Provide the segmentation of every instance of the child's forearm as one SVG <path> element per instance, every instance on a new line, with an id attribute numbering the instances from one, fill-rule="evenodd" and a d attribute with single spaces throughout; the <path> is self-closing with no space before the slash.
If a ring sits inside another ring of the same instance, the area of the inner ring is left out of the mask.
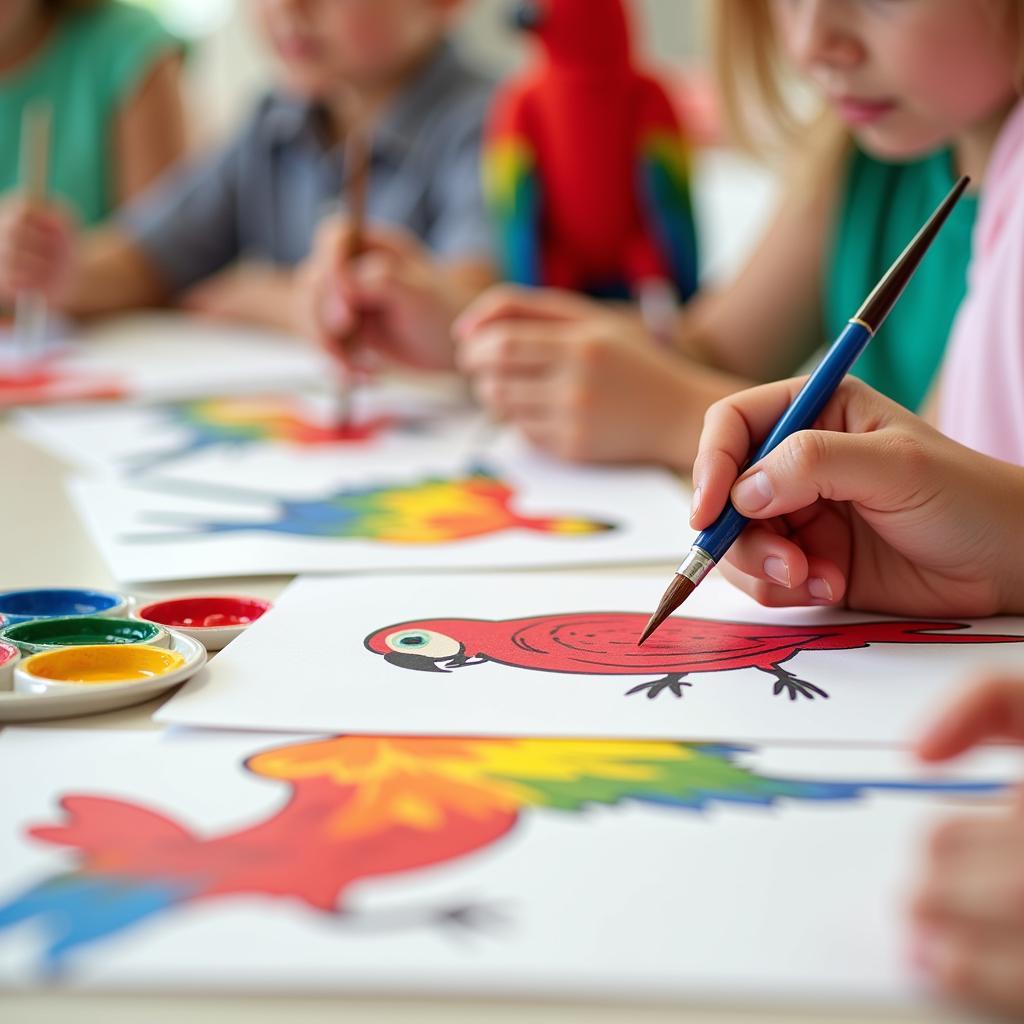
<path id="1" fill-rule="evenodd" d="M 300 316 L 296 299 L 296 275 L 293 270 L 278 268 L 262 268 L 257 282 L 258 288 L 253 291 L 253 300 L 249 311 L 250 315 L 244 318 L 257 325 L 272 329 L 300 335 L 306 334 L 306 323 Z"/>
<path id="2" fill-rule="evenodd" d="M 671 421 L 672 427 L 659 438 L 660 448 L 655 454 L 655 461 L 667 466 L 684 475 L 690 475 L 698 449 L 706 411 L 714 402 L 752 386 L 753 381 L 712 368 L 691 359 L 683 359 L 676 371 L 678 386 Z"/>
<path id="3" fill-rule="evenodd" d="M 142 251 L 123 234 L 113 228 L 96 232 L 82 239 L 68 283 L 58 304 L 62 310 L 74 316 L 87 318 L 130 308 L 151 307 L 165 304 L 169 297 L 169 290 L 156 269 Z"/>
<path id="4" fill-rule="evenodd" d="M 979 511 L 979 529 L 987 514 L 995 520 L 995 530 L 1001 550 L 997 563 L 1002 614 L 1024 615 L 1024 468 L 990 459 L 991 475 L 985 473 L 986 480 L 990 481 L 990 499 Z"/>

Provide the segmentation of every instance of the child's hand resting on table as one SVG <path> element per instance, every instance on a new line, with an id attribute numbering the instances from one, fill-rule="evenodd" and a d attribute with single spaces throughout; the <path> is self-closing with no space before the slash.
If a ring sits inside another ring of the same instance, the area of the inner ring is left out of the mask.
<path id="1" fill-rule="evenodd" d="M 947 439 L 917 417 L 855 379 L 847 379 L 830 402 L 815 429 L 795 433 L 756 466 L 736 478 L 755 443 L 765 437 L 804 382 L 792 380 L 755 388 L 718 401 L 708 411 L 693 474 L 695 493 L 690 525 L 701 530 L 712 524 L 730 495 L 739 512 L 754 520 L 723 560 L 723 573 L 760 602 L 770 606 L 822 604 L 897 614 L 981 616 L 1024 610 L 1024 469 L 982 456 Z"/>
<path id="2" fill-rule="evenodd" d="M 10 303 L 19 292 L 32 291 L 41 293 L 51 302 L 59 300 L 73 274 L 76 239 L 76 231 L 72 218 L 61 206 L 51 203 L 34 203 L 17 194 L 9 194 L 0 201 L 0 299 Z"/>
<path id="3" fill-rule="evenodd" d="M 699 373 L 682 358 L 658 347 L 636 314 L 604 305 L 570 292 L 500 286 L 485 293 L 455 322 L 458 367 L 472 380 L 477 397 L 495 417 L 510 423 L 539 448 L 564 459 L 594 462 L 648 462 L 688 471 L 704 407 L 732 387 L 708 388 L 715 372 L 704 369 Z"/>
<path id="4" fill-rule="evenodd" d="M 911 910 L 917 934 L 916 957 L 922 969 L 946 995 L 1007 1013 L 1024 1015 L 1024 792 L 1019 792 L 1010 808 L 998 816 L 966 816 L 947 820 L 932 836 Z M 1024 741 L 1024 678 L 994 677 L 983 681 L 960 697 L 917 744 L 918 755 L 930 762 L 946 760 L 987 739 Z"/>
<path id="5" fill-rule="evenodd" d="M 396 227 L 371 227 L 362 232 L 363 251 L 348 261 L 345 256 L 349 225 L 335 217 L 324 224 L 318 232 L 314 252 L 299 271 L 299 315 L 316 341 L 348 364 L 359 368 L 379 358 L 424 370 L 447 370 L 454 367 L 452 324 L 458 314 L 491 279 L 489 270 L 481 264 L 444 265 L 412 235 Z"/>

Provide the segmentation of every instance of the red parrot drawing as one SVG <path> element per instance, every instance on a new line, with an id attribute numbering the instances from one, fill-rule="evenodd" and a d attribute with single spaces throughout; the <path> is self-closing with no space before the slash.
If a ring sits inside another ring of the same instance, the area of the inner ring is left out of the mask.
<path id="1" fill-rule="evenodd" d="M 765 776 L 741 763 L 745 748 L 716 744 L 612 740 L 460 739 L 347 736 L 287 744 L 252 755 L 244 764 L 255 777 L 279 784 L 284 792 L 281 805 L 257 822 L 206 836 L 157 811 L 132 802 L 78 793 L 59 799 L 64 821 L 29 828 L 29 835 L 43 843 L 64 847 L 74 859 L 69 869 L 37 881 L 0 904 L 0 933 L 29 922 L 45 942 L 41 969 L 51 977 L 67 969 L 70 955 L 181 907 L 237 897 L 284 899 L 337 922 L 398 928 L 432 924 L 474 927 L 487 922 L 486 907 L 469 905 L 357 913 L 349 904 L 352 888 L 483 852 L 501 842 L 526 814 L 537 811 L 578 815 L 631 802 L 686 813 L 716 805 L 773 806 L 794 802 L 854 801 L 873 791 L 974 794 L 1000 790 L 998 782 L 838 780 Z"/>
<path id="2" fill-rule="evenodd" d="M 928 621 L 883 621 L 794 627 L 672 616 L 642 649 L 636 641 L 647 621 L 646 612 L 581 612 L 541 615 L 505 620 L 441 618 L 398 623 L 378 630 L 365 639 L 365 646 L 392 664 L 409 669 L 444 672 L 489 661 L 534 671 L 619 676 L 655 675 L 659 678 L 633 687 L 626 695 L 645 692 L 650 699 L 667 689 L 680 698 L 689 674 L 756 668 L 775 677 L 774 694 L 787 693 L 791 700 L 829 696 L 822 688 L 798 678 L 781 666 L 802 651 L 852 650 L 878 643 L 903 644 L 983 644 L 1024 642 L 1024 636 L 974 633 L 951 634 L 947 631 L 966 629 L 964 624 Z"/>
<path id="3" fill-rule="evenodd" d="M 484 152 L 485 189 L 496 221 L 504 276 L 515 283 L 570 288 L 609 298 L 644 298 L 645 288 L 653 299 L 669 285 L 679 299 L 688 299 L 697 288 L 697 245 L 690 191 L 691 157 L 670 99 L 657 79 L 636 67 L 624 0 L 524 0 L 517 7 L 517 23 L 536 37 L 542 53 L 536 64 L 504 86 L 494 104 Z"/>

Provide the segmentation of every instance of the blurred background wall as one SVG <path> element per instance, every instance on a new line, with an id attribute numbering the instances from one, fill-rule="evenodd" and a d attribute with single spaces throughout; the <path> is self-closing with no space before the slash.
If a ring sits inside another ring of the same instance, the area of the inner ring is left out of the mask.
<path id="1" fill-rule="evenodd" d="M 242 116 L 253 97 L 268 79 L 264 53 L 250 26 L 247 11 L 249 0 L 134 0 L 156 12 L 172 30 L 193 41 L 193 54 L 189 70 L 190 99 L 196 114 L 198 139 L 202 142 L 221 136 Z M 704 50 L 703 12 L 708 0 L 633 0 L 643 51 L 659 63 L 692 63 Z M 515 68 L 524 53 L 524 40 L 505 24 L 514 0 L 465 0 L 459 33 L 467 50 L 486 68 L 498 74 Z"/>

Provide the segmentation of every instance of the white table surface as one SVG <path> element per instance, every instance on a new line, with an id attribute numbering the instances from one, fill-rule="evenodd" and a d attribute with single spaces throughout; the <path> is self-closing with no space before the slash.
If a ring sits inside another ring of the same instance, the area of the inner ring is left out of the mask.
<path id="1" fill-rule="evenodd" d="M 220 1024 L 311 1024 L 328 1021 L 349 1024 L 506 1024 L 584 1024 L 806 1024 L 853 1024 L 932 1020 L 968 1021 L 977 1019 L 951 1012 L 870 1013 L 838 1005 L 766 1010 L 755 1005 L 631 1005 L 463 1000 L 205 996 L 169 995 L 74 995 L 43 991 L 26 994 L 0 994 L 0 1024 L 156 1024 L 183 1019 Z M 4 482 L 0 500 L 0 588 L 77 585 L 119 589 L 70 505 L 63 486 L 68 467 L 22 440 L 0 419 L 0 452 Z M 698 165 L 696 198 L 705 278 L 718 284 L 738 268 L 768 218 L 777 187 L 767 172 L 728 152 L 703 153 Z M 90 729 L 156 729 L 151 717 L 160 700 L 109 714 L 42 724 L 47 728 Z M 245 592 L 273 600 L 288 581 L 279 577 L 211 582 L 210 592 Z M 169 583 L 147 586 L 145 593 L 164 597 L 204 588 L 191 584 L 187 588 Z M 103 344 L 103 329 L 92 332 L 95 343 Z M 657 573 L 664 579 L 674 566 L 667 565 Z M 648 567 L 612 571 L 654 571 Z M 110 344 L 118 344 L 115 330 Z"/>
<path id="2" fill-rule="evenodd" d="M 973 1018 L 929 1012 L 896 1014 L 855 1012 L 840 1006 L 785 1011 L 755 1007 L 655 1006 L 564 1003 L 322 998 L 295 998 L 183 996 L 73 995 L 41 991 L 22 995 L 0 994 L 0 1020 L 6 1024 L 65 1023 L 152 1024 L 184 1018 L 205 1022 L 311 1022 L 344 1020 L 348 1024 L 432 1024 L 436 1022 L 505 1024 L 558 1022 L 604 1024 L 659 1024 L 706 1021 L 727 1024 L 776 1024 L 811 1021 L 844 1024 L 867 1021 L 966 1020 Z M 15 435 L 8 423 L 0 423 L 0 444 L 5 480 L 0 508 L 0 588 L 60 585 L 117 586 L 73 511 L 63 488 L 67 468 Z M 122 711 L 45 725 L 71 729 L 155 729 L 151 716 L 159 701 Z M 273 600 L 287 581 L 280 578 L 250 578 L 211 584 L 209 590 L 250 592 Z M 182 586 L 168 584 L 147 588 L 146 593 L 169 595 L 185 592 Z"/>

